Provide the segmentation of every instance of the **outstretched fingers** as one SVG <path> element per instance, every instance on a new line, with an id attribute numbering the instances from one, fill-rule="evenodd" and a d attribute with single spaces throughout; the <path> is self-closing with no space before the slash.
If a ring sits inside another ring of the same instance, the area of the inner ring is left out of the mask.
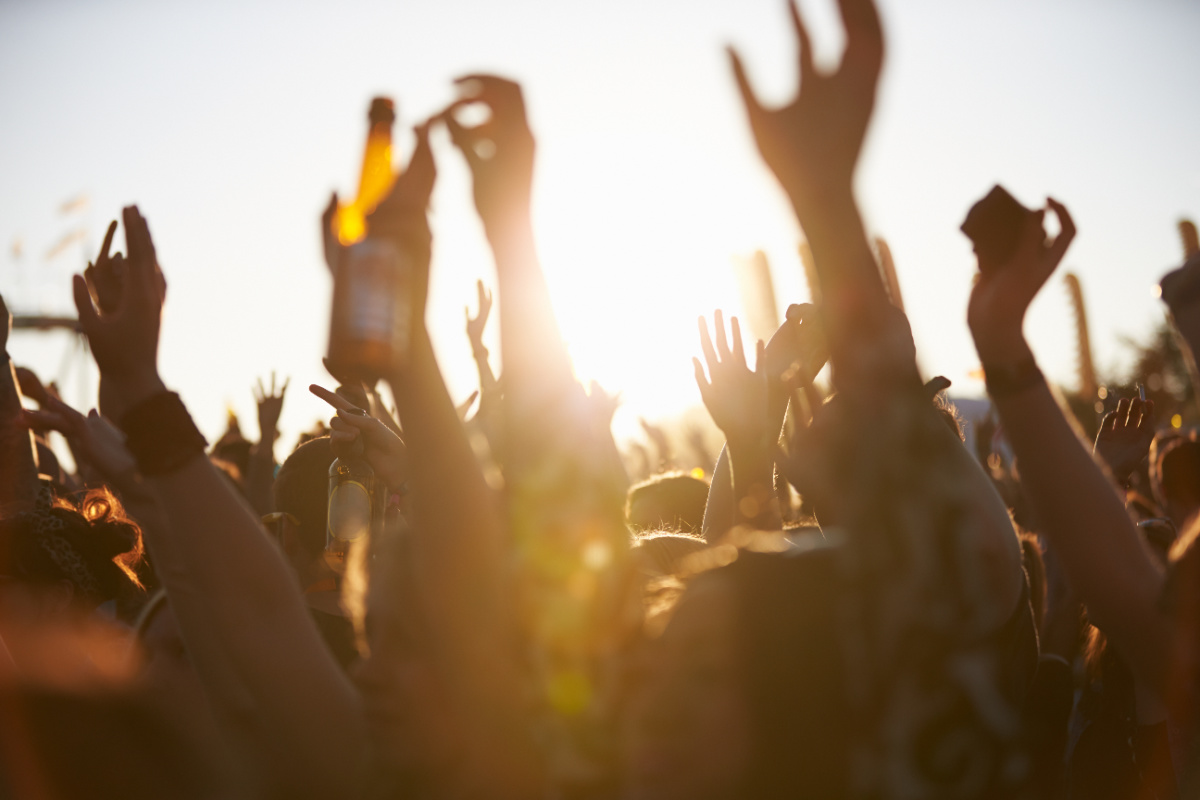
<path id="1" fill-rule="evenodd" d="M 361 415 L 366 413 L 362 408 L 352 403 L 340 395 L 316 384 L 311 384 L 309 387 L 310 392 L 327 403 L 331 406 L 339 411 L 344 411 L 348 413 Z"/>
<path id="2" fill-rule="evenodd" d="M 1063 204 L 1052 198 L 1047 198 L 1047 204 L 1057 217 L 1060 227 L 1060 232 L 1048 246 L 1047 251 L 1047 256 L 1055 265 L 1061 260 L 1076 234 L 1076 227 L 1070 214 Z"/>
<path id="3" fill-rule="evenodd" d="M 764 113 L 764 109 L 748 79 L 743 63 L 737 51 L 731 45 L 727 50 L 736 85 L 753 127 L 757 121 Z"/>
<path id="4" fill-rule="evenodd" d="M 796 0 L 788 0 L 789 15 L 798 41 L 799 50 L 798 57 L 800 74 L 802 82 L 815 72 L 815 70 L 810 37 L 799 10 Z"/>
<path id="5" fill-rule="evenodd" d="M 741 335 L 739 319 L 734 315 L 731 319 L 732 339 L 732 356 L 734 360 L 739 366 L 748 367 L 746 359 Z"/>
<path id="6" fill-rule="evenodd" d="M 706 319 L 700 315 L 698 322 L 702 351 L 710 373 L 715 370 L 719 361 L 710 336 Z"/>

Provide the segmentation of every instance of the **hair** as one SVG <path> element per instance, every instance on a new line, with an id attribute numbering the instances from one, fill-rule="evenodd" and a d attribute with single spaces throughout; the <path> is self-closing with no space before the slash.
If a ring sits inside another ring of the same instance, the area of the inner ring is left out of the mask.
<path id="1" fill-rule="evenodd" d="M 1018 534 L 1022 555 L 1022 563 L 1029 588 L 1030 604 L 1036 626 L 1039 632 L 1042 628 L 1047 598 L 1047 580 L 1045 564 L 1039 540 L 1035 534 L 1018 529 Z"/>
<path id="2" fill-rule="evenodd" d="M 135 572 L 144 560 L 144 549 L 140 527 L 126 515 L 118 499 L 105 487 L 84 492 L 77 500 L 55 497 L 50 504 L 0 520 L 0 540 L 8 544 L 8 570 L 13 577 L 32 585 L 48 585 L 64 581 L 71 584 L 77 601 L 91 608 L 115 599 L 130 591 L 144 588 Z"/>
<path id="3" fill-rule="evenodd" d="M 630 488 L 627 497 L 625 514 L 627 524 L 636 531 L 661 530 L 685 533 L 697 533 L 701 531 L 709 489 L 707 482 L 688 473 L 673 472 L 654 476 Z"/>
<path id="4" fill-rule="evenodd" d="M 281 466 L 273 486 L 273 502 L 276 511 L 289 513 L 298 520 L 299 538 L 306 552 L 315 557 L 325 548 L 328 506 L 329 467 L 335 459 L 328 436 L 310 440 L 297 447 Z"/>
<path id="5" fill-rule="evenodd" d="M 748 776 L 746 795 L 757 798 L 836 797 L 845 795 L 849 768 L 852 716 L 845 690 L 843 656 L 838 630 L 838 583 L 834 548 L 820 547 L 799 553 L 787 554 L 741 551 L 734 562 L 711 573 L 731 579 L 737 600 L 737 644 L 743 669 L 743 684 L 751 713 L 754 758 Z"/>
<path id="6" fill-rule="evenodd" d="M 932 397 L 932 403 L 935 409 L 949 428 L 961 441 L 965 441 L 965 438 L 957 408 L 952 401 L 945 397 L 941 392 Z"/>
<path id="7" fill-rule="evenodd" d="M 1200 503 L 1200 450 L 1200 442 L 1180 436 L 1173 436 L 1160 441 L 1156 440 L 1150 474 L 1155 498 L 1165 508 L 1170 501 L 1183 502 L 1193 504 Z"/>
<path id="8" fill-rule="evenodd" d="M 689 556 L 708 548 L 704 539 L 694 536 L 664 531 L 637 535 L 633 539 L 632 552 L 635 562 L 646 574 L 654 576 L 674 576 L 684 571 L 684 560 Z"/>

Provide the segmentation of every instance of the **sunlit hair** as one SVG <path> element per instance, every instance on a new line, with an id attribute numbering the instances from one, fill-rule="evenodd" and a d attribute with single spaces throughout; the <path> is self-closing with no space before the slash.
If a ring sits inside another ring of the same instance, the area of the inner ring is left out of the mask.
<path id="1" fill-rule="evenodd" d="M 8 543 L 8 569 L 13 577 L 32 584 L 49 584 L 67 580 L 81 602 L 93 606 L 117 598 L 129 589 L 144 590 L 136 572 L 144 558 L 144 548 L 140 526 L 126 515 L 120 502 L 106 487 L 87 491 L 75 499 L 59 496 L 33 510 L 16 514 L 0 521 L 0 539 Z"/>
<path id="2" fill-rule="evenodd" d="M 1031 607 L 1036 627 L 1040 631 L 1044 619 L 1047 591 L 1047 583 L 1045 565 L 1042 550 L 1036 535 L 1018 528 L 1018 536 L 1022 553 L 1022 565 L 1028 582 Z"/>
<path id="3" fill-rule="evenodd" d="M 794 548 L 779 532 L 760 531 L 738 526 L 729 532 L 720 544 L 712 545 L 697 537 L 663 531 L 635 536 L 631 551 L 632 558 L 646 579 L 643 595 L 644 610 L 643 629 L 647 636 L 654 639 L 663 632 L 689 583 L 698 576 L 733 563 L 741 552 L 781 552 Z"/>
<path id="4" fill-rule="evenodd" d="M 625 513 L 627 524 L 636 531 L 664 529 L 682 533 L 699 533 L 701 529 L 710 486 L 706 481 L 684 472 L 672 472 L 654 476 L 630 488 L 627 497 Z"/>
<path id="5" fill-rule="evenodd" d="M 959 439 L 965 441 L 965 437 L 962 427 L 962 422 L 956 406 L 944 394 L 940 393 L 933 397 L 933 405 L 935 409 L 949 427 Z"/>

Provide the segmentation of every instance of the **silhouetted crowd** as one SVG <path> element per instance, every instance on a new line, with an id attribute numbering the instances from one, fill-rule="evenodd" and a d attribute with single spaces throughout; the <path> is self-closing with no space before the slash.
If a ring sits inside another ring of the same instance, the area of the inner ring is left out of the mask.
<path id="1" fill-rule="evenodd" d="M 761 105 L 735 51 L 729 57 L 758 150 L 790 203 L 811 252 L 815 302 L 792 305 L 770 341 L 746 342 L 738 318 L 700 318 L 695 377 L 705 406 L 726 442 L 714 464 L 633 482 L 610 429 L 617 400 L 577 382 L 549 301 L 530 216 L 535 147 L 519 85 L 491 74 L 462 78 L 459 101 L 417 127 L 412 157 L 363 213 L 359 243 L 338 239 L 336 196 L 321 221 L 335 292 L 327 386 L 311 385 L 333 415 L 277 465 L 274 445 L 287 382 L 257 386 L 259 441 L 249 441 L 236 425 L 211 446 L 158 372 L 158 326 L 170 298 L 147 221 L 135 205 L 122 210 L 124 252 L 116 252 L 114 220 L 95 260 L 73 282 L 74 302 L 100 376 L 98 411 L 72 409 L 32 364 L 7 366 L 0 385 L 0 797 L 27 798 L 744 798 L 1200 798 L 1200 553 L 1200 439 L 1158 419 L 1144 392 L 1096 403 L 1094 444 L 1041 372 L 1022 331 L 1025 313 L 1068 251 L 1076 226 L 1062 202 L 1030 210 L 996 186 L 965 217 L 980 270 L 966 312 L 991 402 L 987 420 L 965 435 L 944 378 L 922 378 L 908 321 L 866 235 L 852 185 L 883 62 L 884 38 L 872 0 L 838 0 L 847 43 L 836 71 L 817 70 L 803 19 L 789 4 L 798 50 L 799 93 L 782 108 Z M 432 248 L 426 210 L 437 175 L 428 133 L 442 126 L 470 169 L 476 208 L 495 260 L 501 375 L 482 341 L 494 300 L 483 284 L 467 328 L 479 374 L 478 405 L 455 406 L 425 329 Z M 1192 231 L 1186 262 L 1160 285 L 1193 381 L 1200 340 L 1200 249 Z M 61 433 L 74 463 L 65 470 L 46 441 Z M 345 288 L 386 271 L 387 293 Z M 487 121 L 468 126 L 458 112 L 486 107 Z M 380 333 L 374 350 L 344 331 Z"/>

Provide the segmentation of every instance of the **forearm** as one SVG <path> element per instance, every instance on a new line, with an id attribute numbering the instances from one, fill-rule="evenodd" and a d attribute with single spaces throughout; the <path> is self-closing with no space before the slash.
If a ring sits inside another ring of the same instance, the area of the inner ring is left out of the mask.
<path id="1" fill-rule="evenodd" d="M 472 342 L 472 351 L 479 378 L 480 394 L 480 406 L 494 398 L 498 388 L 496 378 L 489 361 L 489 351 L 481 342 Z"/>
<path id="2" fill-rule="evenodd" d="M 470 710 L 470 749 L 480 757 L 507 761 L 505 769 L 522 771 L 532 753 L 524 733 L 519 668 L 513 657 L 516 632 L 503 581 L 501 546 L 504 538 L 498 499 L 486 482 L 438 368 L 428 336 L 423 331 L 415 339 L 407 370 L 390 378 L 402 425 L 408 433 L 406 444 L 411 467 L 409 484 L 413 519 L 413 552 L 422 569 L 422 585 L 428 588 L 427 625 L 435 633 L 435 647 L 448 666 L 459 707 Z"/>
<path id="3" fill-rule="evenodd" d="M 778 499 L 774 491 L 773 480 L 773 462 L 771 442 L 766 435 L 754 441 L 732 441 L 728 443 L 729 460 L 732 474 L 733 514 L 736 523 L 760 530 L 781 530 L 782 522 Z"/>
<path id="4" fill-rule="evenodd" d="M 201 674 L 221 682 L 208 684 L 210 699 L 253 744 L 277 780 L 292 774 L 298 786 L 317 794 L 339 791 L 348 776 L 353 779 L 367 740 L 358 696 L 324 644 L 308 612 L 293 574 L 245 504 L 203 454 L 197 454 L 178 470 L 144 479 L 163 509 L 165 527 L 147 531 L 154 558 L 192 656 Z M 238 684 L 245 687 L 244 694 L 230 695 Z"/>
<path id="5" fill-rule="evenodd" d="M 0 454 L 0 490 L 0 508 L 20 507 L 32 503 L 36 492 L 37 480 L 36 452 L 32 432 L 21 423 L 21 396 L 12 361 L 6 351 L 0 351 Z"/>
<path id="6" fill-rule="evenodd" d="M 515 402 L 520 406 L 530 401 L 538 404 L 537 396 L 549 393 L 551 404 L 561 388 L 575 383 L 569 357 L 554 315 L 548 288 L 537 256 L 531 222 L 527 211 L 519 208 L 512 211 L 504 223 L 489 225 L 488 236 L 495 259 L 500 300 L 501 352 L 506 379 L 508 406 Z"/>
<path id="7" fill-rule="evenodd" d="M 821 287 L 831 345 L 835 350 L 839 341 L 860 331 L 870 330 L 873 326 L 862 322 L 871 322 L 873 311 L 889 304 L 853 193 L 847 185 L 846 191 L 828 192 L 819 204 L 802 198 L 796 193 L 790 193 L 794 210 L 810 246 Z"/>
<path id="8" fill-rule="evenodd" d="M 1170 631 L 1157 608 L 1163 585 L 1163 576 L 1150 557 L 1120 498 L 1063 416 L 1044 380 L 992 398 L 1016 455 L 1022 485 L 1044 533 L 1060 554 L 1071 583 L 1087 605 L 1091 619 L 1107 633 L 1140 676 L 1157 684 L 1165 665 Z M 1008 358 L 1033 358 L 1027 346 L 1010 350 Z"/>
<path id="9" fill-rule="evenodd" d="M 274 510 L 272 492 L 276 464 L 273 451 L 274 436 L 270 436 L 257 443 L 251 451 L 245 483 L 247 497 L 255 513 L 261 516 L 270 513 Z"/>
<path id="10" fill-rule="evenodd" d="M 728 447 L 727 443 L 723 446 L 713 471 L 702 524 L 703 537 L 710 544 L 715 544 L 729 530 L 733 523 L 734 507 L 734 497 Z"/>

